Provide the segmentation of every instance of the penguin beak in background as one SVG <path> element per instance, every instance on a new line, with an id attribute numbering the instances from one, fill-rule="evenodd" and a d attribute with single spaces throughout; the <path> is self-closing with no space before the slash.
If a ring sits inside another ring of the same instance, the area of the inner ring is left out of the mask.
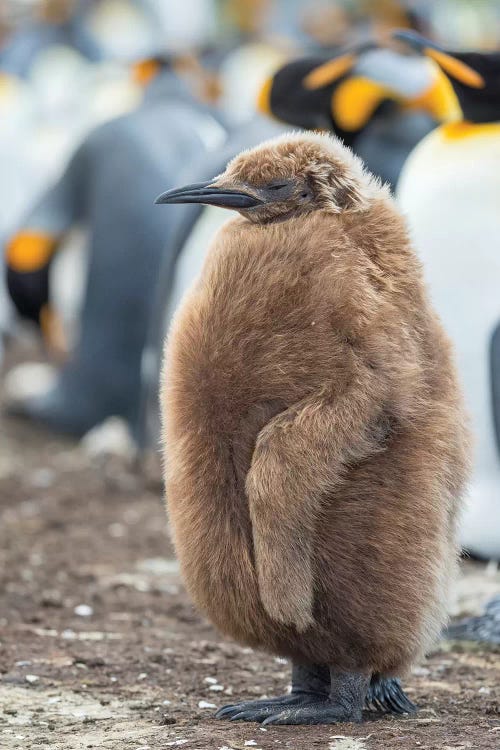
<path id="1" fill-rule="evenodd" d="M 392 35 L 395 40 L 404 42 L 436 62 L 445 74 L 455 79 L 464 85 L 473 88 L 484 88 L 486 84 L 482 75 L 457 57 L 447 51 L 436 43 L 429 40 L 412 31 L 398 30 Z"/>
<path id="2" fill-rule="evenodd" d="M 245 209 L 254 207 L 263 203 L 263 201 L 253 195 L 242 190 L 238 190 L 230 189 L 224 186 L 217 186 L 213 180 L 204 182 L 191 184 L 181 188 L 170 190 L 160 195 L 154 202 L 157 204 L 199 203 L 233 209 Z"/>

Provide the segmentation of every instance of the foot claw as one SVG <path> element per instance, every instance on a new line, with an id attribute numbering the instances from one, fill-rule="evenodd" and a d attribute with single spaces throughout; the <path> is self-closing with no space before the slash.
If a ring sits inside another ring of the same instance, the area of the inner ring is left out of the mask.
<path id="1" fill-rule="evenodd" d="M 298 694 L 292 694 L 275 698 L 244 702 L 237 704 L 228 705 L 223 707 L 216 712 L 215 718 L 224 720 L 237 721 L 241 720 L 245 721 L 260 722 L 272 715 L 277 714 L 289 707 L 295 705 L 304 705 L 316 698 L 310 696 Z"/>
<path id="2" fill-rule="evenodd" d="M 228 704 L 218 709 L 214 716 L 216 719 L 220 719 L 225 717 L 229 715 L 233 710 L 238 709 L 238 704 Z"/>
<path id="3" fill-rule="evenodd" d="M 252 712 L 256 714 L 266 710 L 265 716 L 269 715 L 270 708 L 273 707 L 275 712 L 297 699 L 290 695 L 274 698 L 243 702 L 224 706 L 215 713 L 215 719 L 235 720 L 236 715 L 243 713 L 248 713 Z M 246 718 L 247 721 L 259 721 L 259 719 L 252 719 Z M 238 717 L 238 719 L 243 717 Z"/>
<path id="4" fill-rule="evenodd" d="M 361 721 L 361 712 L 347 713 L 345 708 L 328 700 L 323 701 L 295 707 L 289 707 L 278 713 L 271 715 L 263 721 L 263 726 L 276 725 L 295 725 L 334 724 L 342 722 L 357 722 Z"/>
<path id="5" fill-rule="evenodd" d="M 417 709 L 405 693 L 399 680 L 395 678 L 386 678 L 377 676 L 373 678 L 369 688 L 366 703 L 367 708 L 372 708 L 385 713 L 389 712 L 397 714 L 406 713 L 414 713 Z"/>

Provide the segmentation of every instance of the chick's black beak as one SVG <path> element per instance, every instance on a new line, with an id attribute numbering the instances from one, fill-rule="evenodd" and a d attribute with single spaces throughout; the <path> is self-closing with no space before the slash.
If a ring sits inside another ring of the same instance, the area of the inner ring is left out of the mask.
<path id="1" fill-rule="evenodd" d="M 219 187 L 212 184 L 213 180 L 204 182 L 191 184 L 183 187 L 167 191 L 156 198 L 155 203 L 160 204 L 195 203 L 199 203 L 235 209 L 250 208 L 260 205 L 263 201 L 245 191 L 229 189 L 223 186 Z"/>

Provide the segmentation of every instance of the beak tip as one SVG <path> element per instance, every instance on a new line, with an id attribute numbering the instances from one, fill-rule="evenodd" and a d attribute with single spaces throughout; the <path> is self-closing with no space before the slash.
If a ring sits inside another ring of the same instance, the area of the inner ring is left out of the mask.
<path id="1" fill-rule="evenodd" d="M 154 203 L 155 205 L 159 205 L 164 204 L 169 202 L 168 200 L 168 196 L 163 193 L 161 194 L 155 198 Z"/>
<path id="2" fill-rule="evenodd" d="M 181 188 L 177 188 L 163 193 L 156 198 L 154 204 L 183 204 L 187 203 L 194 204 L 203 204 L 238 209 L 254 207 L 263 201 L 243 191 L 220 188 L 213 184 L 214 179 L 204 182 L 191 184 Z"/>
<path id="3" fill-rule="evenodd" d="M 426 45 L 427 41 L 422 38 L 414 32 L 408 30 L 402 29 L 394 30 L 391 35 L 394 40 L 404 42 L 408 44 L 412 47 L 419 50 L 423 48 Z"/>

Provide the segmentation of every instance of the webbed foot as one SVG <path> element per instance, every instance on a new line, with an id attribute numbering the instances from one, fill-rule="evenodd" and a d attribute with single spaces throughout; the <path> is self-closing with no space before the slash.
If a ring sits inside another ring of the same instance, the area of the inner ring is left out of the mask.
<path id="1" fill-rule="evenodd" d="M 271 715 L 263 721 L 263 725 L 302 725 L 325 724 L 334 724 L 342 722 L 354 722 L 359 723 L 362 719 L 361 707 L 347 707 L 328 698 L 327 700 L 313 702 L 303 705 L 286 707 L 279 712 Z"/>
<path id="2" fill-rule="evenodd" d="M 284 710 L 291 706 L 298 705 L 305 702 L 306 697 L 296 694 L 291 694 L 274 698 L 243 702 L 225 706 L 218 710 L 215 715 L 215 718 L 235 721 L 239 720 L 257 722 L 262 722 L 267 718 Z M 310 697 L 311 700 L 315 700 L 315 697 Z"/>
<path id="3" fill-rule="evenodd" d="M 339 672 L 322 665 L 304 666 L 294 665 L 292 677 L 292 694 L 276 698 L 238 703 L 221 708 L 216 714 L 216 718 L 234 721 L 242 720 L 262 723 L 266 725 L 277 724 L 331 724 L 341 722 L 360 722 L 369 681 L 369 676 L 357 673 Z"/>
<path id="4" fill-rule="evenodd" d="M 274 698 L 243 702 L 225 706 L 216 712 L 215 718 L 234 721 L 239 720 L 261 722 L 270 717 L 288 709 L 293 706 L 299 706 L 322 701 L 328 697 L 330 686 L 330 672 L 328 667 L 320 665 L 304 666 L 294 664 L 292 674 L 292 690 L 290 694 Z"/>

